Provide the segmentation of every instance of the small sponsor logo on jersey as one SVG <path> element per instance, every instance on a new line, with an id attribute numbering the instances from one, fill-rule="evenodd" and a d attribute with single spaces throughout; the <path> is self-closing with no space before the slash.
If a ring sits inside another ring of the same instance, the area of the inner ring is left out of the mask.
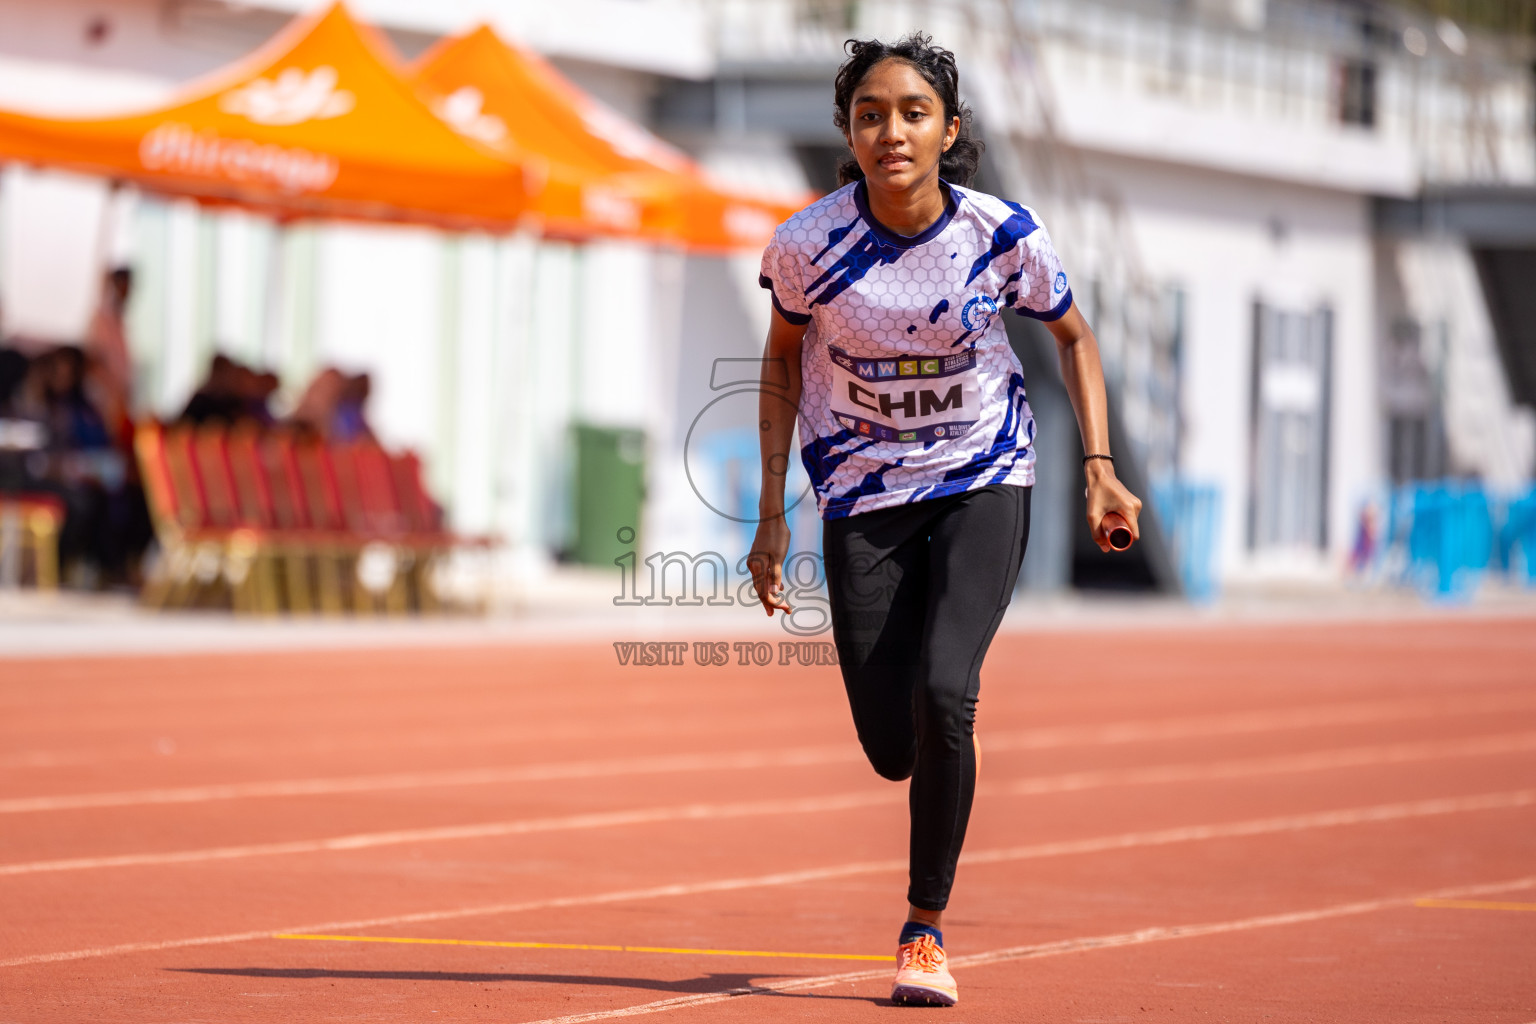
<path id="1" fill-rule="evenodd" d="M 1064 272 L 1058 272 L 1054 280 L 1053 287 L 1053 294 L 1060 295 L 1066 290 L 1067 284 L 1067 279 Z"/>
<path id="2" fill-rule="evenodd" d="M 867 422 L 860 422 L 858 430 L 864 434 L 869 434 L 871 430 L 871 425 Z"/>
<path id="3" fill-rule="evenodd" d="M 977 331 L 985 329 L 990 323 L 998 308 L 996 300 L 986 295 L 976 295 L 967 301 L 961 311 L 960 319 L 963 327 L 969 331 Z"/>
<path id="4" fill-rule="evenodd" d="M 917 375 L 917 361 L 911 360 L 899 362 L 899 373 L 903 376 Z"/>
<path id="5" fill-rule="evenodd" d="M 896 363 L 893 361 L 883 361 L 878 364 L 878 372 L 880 377 L 891 377 L 896 375 Z"/>
<path id="6" fill-rule="evenodd" d="M 941 425 L 933 428 L 933 431 L 936 437 L 943 437 L 945 434 L 945 427 Z"/>
<path id="7" fill-rule="evenodd" d="M 935 359 L 931 360 L 923 360 L 920 365 L 920 369 L 923 374 L 937 374 L 939 371 L 939 361 Z"/>
<path id="8" fill-rule="evenodd" d="M 904 431 L 899 433 L 898 438 L 901 441 L 916 441 L 916 431 Z"/>
<path id="9" fill-rule="evenodd" d="M 856 371 L 861 377 L 872 378 L 876 376 L 876 364 L 869 362 L 859 362 L 856 367 Z"/>

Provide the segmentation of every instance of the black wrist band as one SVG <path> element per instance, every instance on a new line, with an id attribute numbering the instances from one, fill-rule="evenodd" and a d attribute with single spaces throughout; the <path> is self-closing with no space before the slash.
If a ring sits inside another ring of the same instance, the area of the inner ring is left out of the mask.
<path id="1" fill-rule="evenodd" d="M 1083 463 L 1085 466 L 1090 460 L 1099 459 L 1114 462 L 1113 457 L 1107 454 L 1089 454 L 1084 456 Z"/>

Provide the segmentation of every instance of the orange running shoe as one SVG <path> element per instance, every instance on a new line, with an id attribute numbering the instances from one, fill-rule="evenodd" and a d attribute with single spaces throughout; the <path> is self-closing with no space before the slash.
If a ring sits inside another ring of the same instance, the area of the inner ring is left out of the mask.
<path id="1" fill-rule="evenodd" d="M 932 934 L 922 933 L 901 944 L 898 953 L 898 967 L 892 990 L 891 1000 L 898 1005 L 952 1006 L 958 1003 L 957 983 L 948 969 L 945 951 Z"/>

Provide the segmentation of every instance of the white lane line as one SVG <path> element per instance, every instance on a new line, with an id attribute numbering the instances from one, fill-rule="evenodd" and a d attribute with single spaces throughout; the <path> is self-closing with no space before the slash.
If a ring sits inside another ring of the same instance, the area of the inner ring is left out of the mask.
<path id="1" fill-rule="evenodd" d="M 1127 833 L 1117 836 L 1062 841 L 965 853 L 959 858 L 962 864 L 990 864 L 1052 856 L 1105 852 L 1118 849 L 1149 847 L 1220 838 L 1233 838 L 1475 811 L 1527 807 L 1536 804 L 1536 788 L 1464 797 L 1444 798 L 1267 818 L 1213 825 L 1187 826 Z"/>
<path id="2" fill-rule="evenodd" d="M 1536 696 L 1522 695 L 1494 695 L 1463 701 L 1436 698 L 1400 701 L 1376 701 L 1262 710 L 1180 718 L 1046 728 L 994 735 L 981 732 L 985 750 L 1045 749 L 1081 745 L 1111 745 L 1205 737 L 1243 735 L 1295 729 L 1536 710 Z"/>
<path id="3" fill-rule="evenodd" d="M 688 896 L 799 884 L 884 872 L 904 872 L 909 867 L 905 859 L 860 862 L 749 877 L 667 885 L 512 903 L 500 903 L 343 921 L 302 924 L 267 930 L 119 945 L 18 957 L 0 961 L 1 968 L 160 950 L 231 943 L 269 937 L 278 933 L 338 933 L 360 929 L 662 898 Z M 1536 789 L 1530 789 L 1433 800 L 1379 805 L 1236 822 L 1170 828 L 967 853 L 960 858 L 964 864 L 999 863 L 1267 834 L 1279 834 L 1323 828 L 1489 810 L 1529 807 L 1536 803 Z"/>
<path id="4" fill-rule="evenodd" d="M 612 777 L 616 776 L 787 767 L 854 761 L 863 757 L 856 747 L 841 745 L 711 754 L 694 754 L 544 763 L 534 765 L 344 777 L 298 779 L 116 792 L 0 799 L 0 814 L 160 804 L 194 803 L 245 798 L 346 794 L 409 789 Z"/>
<path id="5" fill-rule="evenodd" d="M 1437 897 L 1400 896 L 1360 901 L 1307 910 L 1257 916 L 1224 922 L 1150 927 L 1127 932 L 1012 947 L 949 959 L 954 969 L 1174 940 L 1242 932 L 1372 913 L 1411 905 L 1418 898 L 1456 898 L 1438 895 L 1448 893 L 1480 895 L 1512 891 L 1536 886 L 1536 876 L 1511 881 L 1454 887 L 1437 891 Z M 888 978 L 892 972 L 887 968 L 764 982 L 753 986 L 672 998 L 618 1009 L 575 1014 L 535 1021 L 528 1024 L 577 1024 L 664 1012 L 756 995 L 808 991 L 837 984 Z"/>
<path id="6" fill-rule="evenodd" d="M 1121 769 L 1099 770 L 1023 779 L 1000 786 L 1002 792 L 1017 795 L 1065 792 L 1117 785 L 1219 780 L 1354 767 L 1380 766 L 1451 757 L 1488 756 L 1536 750 L 1536 731 L 1447 740 L 1355 747 L 1278 756 Z"/>
<path id="7" fill-rule="evenodd" d="M 473 769 L 312 778 L 0 799 L 0 813 L 22 813 L 163 804 L 179 804 L 250 798 L 306 796 L 638 775 L 806 766 L 862 761 L 862 755 L 852 743 L 783 749 L 573 761 Z M 1057 749 L 1072 746 L 1097 746 L 1267 732 L 1312 727 L 1394 721 L 1536 709 L 1536 698 L 1496 696 L 1455 701 L 1440 699 L 1393 702 L 1365 702 L 1157 720 L 1127 721 L 1087 726 L 1065 726 L 983 734 L 988 751 Z"/>
<path id="8" fill-rule="evenodd" d="M 672 822 L 716 820 L 772 815 L 818 813 L 903 803 L 907 798 L 901 790 L 889 787 L 822 797 L 656 807 L 555 817 L 388 831 L 311 839 L 162 852 L 115 855 L 0 864 L 0 877 L 55 872 L 226 861 L 256 857 L 364 849 L 413 843 L 453 841 Z M 979 795 L 1037 795 L 1111 786 L 1214 780 L 1466 756 L 1485 756 L 1536 749 L 1536 731 L 1449 741 L 1353 748 L 1277 757 L 1169 765 L 1035 777 L 1001 785 L 985 784 L 978 789 Z"/>
<path id="9" fill-rule="evenodd" d="M 164 852 L 26 862 L 0 865 L 0 877 L 51 872 L 235 860 L 262 856 L 355 850 L 414 843 L 452 841 L 694 820 L 715 820 L 754 816 L 807 814 L 906 802 L 906 794 L 892 788 L 810 798 L 751 801 L 717 804 L 694 804 L 465 825 L 375 832 L 316 839 Z"/>

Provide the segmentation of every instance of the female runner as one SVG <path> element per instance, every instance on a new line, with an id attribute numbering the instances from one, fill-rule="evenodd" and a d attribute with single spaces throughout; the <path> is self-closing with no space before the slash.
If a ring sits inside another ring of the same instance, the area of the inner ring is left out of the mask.
<path id="1" fill-rule="evenodd" d="M 750 558 L 755 588 L 767 612 L 789 610 L 781 569 L 791 541 L 784 515 L 784 481 L 797 409 L 802 458 L 818 501 L 835 644 L 859 740 L 877 773 L 890 780 L 910 779 L 910 877 L 892 999 L 901 1003 L 953 1005 L 959 996 L 946 962 L 940 927 L 971 809 L 978 759 L 973 730 L 981 664 L 1014 589 L 1028 534 L 1035 429 L 1020 368 L 997 315 L 1004 306 L 1049 325 L 1084 444 L 1088 523 L 1102 549 L 1109 550 L 1100 521 L 1111 510 L 1125 516 L 1135 537 L 1141 502 L 1117 481 L 1109 455 L 1105 390 L 1096 339 L 1078 309 L 1050 239 L 1034 210 L 965 187 L 976 168 L 981 144 L 969 137 L 970 111 L 960 103 L 953 54 L 918 33 L 894 44 L 852 40 L 835 82 L 835 119 L 853 154 L 841 170 L 845 186 L 787 219 L 764 251 L 761 280 L 774 304 L 763 371 L 761 516 Z"/>

